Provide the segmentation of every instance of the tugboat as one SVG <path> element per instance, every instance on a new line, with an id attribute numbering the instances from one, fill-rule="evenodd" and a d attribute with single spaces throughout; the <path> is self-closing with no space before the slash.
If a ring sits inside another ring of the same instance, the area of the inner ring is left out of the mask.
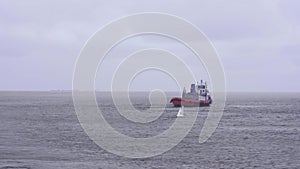
<path id="1" fill-rule="evenodd" d="M 180 106 L 189 107 L 197 107 L 208 106 L 212 103 L 212 99 L 210 95 L 209 91 L 207 88 L 207 83 L 201 80 L 200 84 L 191 84 L 190 92 L 186 93 L 186 91 L 184 87 L 182 94 L 182 97 L 175 97 L 170 100 L 170 103 L 174 103 L 172 104 L 176 107 L 182 107 Z"/>

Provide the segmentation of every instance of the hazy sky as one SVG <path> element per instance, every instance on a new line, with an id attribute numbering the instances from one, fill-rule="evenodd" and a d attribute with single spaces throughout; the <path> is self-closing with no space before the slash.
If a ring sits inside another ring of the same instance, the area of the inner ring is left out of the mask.
<path id="1" fill-rule="evenodd" d="M 296 0 L 230 0 L 189 1 L 167 0 L 163 1 L 159 0 L 107 1 L 32 1 L 0 0 L 0 73 L 1 79 L 0 90 L 40 90 L 71 89 L 73 72 L 77 57 L 81 49 L 90 36 L 102 27 L 111 21 L 124 16 L 141 12 L 160 12 L 172 14 L 184 18 L 192 23 L 205 33 L 212 42 L 216 49 L 224 67 L 227 81 L 227 90 L 232 91 L 300 91 L 300 9 L 300 1 Z M 100 90 L 109 90 L 109 84 L 107 80 L 111 78 L 114 67 L 125 56 L 136 50 L 151 47 L 158 47 L 168 49 L 188 60 L 189 56 L 188 51 L 178 44 L 162 37 L 148 36 L 132 38 L 121 44 L 108 55 L 99 71 L 97 86 Z M 133 85 L 137 90 L 150 89 L 154 87 L 161 87 L 163 89 L 168 89 L 168 82 L 171 78 L 158 72 L 145 72 L 145 74 L 137 77 Z M 166 80 L 166 82 L 160 80 L 157 86 L 152 83 L 156 78 Z M 191 69 L 198 69 L 190 61 Z M 198 72 L 204 72 L 199 68 Z"/>

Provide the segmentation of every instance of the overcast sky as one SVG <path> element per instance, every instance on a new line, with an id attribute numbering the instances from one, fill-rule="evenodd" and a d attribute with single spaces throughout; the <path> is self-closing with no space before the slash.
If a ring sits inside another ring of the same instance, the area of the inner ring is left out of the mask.
<path id="1" fill-rule="evenodd" d="M 30 1 L 0 0 L 0 7 L 0 90 L 70 90 L 72 86 L 72 78 L 77 56 L 85 43 L 92 34 L 111 21 L 127 15 L 142 12 L 161 12 L 179 16 L 194 24 L 207 35 L 216 49 L 223 65 L 226 76 L 228 91 L 264 91 L 268 92 L 277 91 L 300 91 L 300 2 L 296 0 L 250 0 L 246 1 L 238 0 L 214 0 L 204 1 L 198 0 L 192 1 L 164 0 L 102 1 Z M 100 90 L 109 90 L 109 84 L 105 81 L 111 78 L 114 67 L 125 56 L 139 49 L 151 47 L 158 47 L 167 49 L 182 56 L 187 61 L 189 57 L 188 50 L 164 37 L 144 36 L 129 39 L 121 44 L 108 54 L 99 72 L 96 88 Z M 174 89 L 167 84 L 173 79 L 159 72 L 146 72 L 135 79 L 132 89 L 140 90 L 149 89 L 156 87 L 168 90 Z M 202 68 L 198 69 L 199 75 L 205 79 L 206 75 L 201 75 Z M 197 68 L 191 61 L 190 65 L 193 70 Z M 156 79 L 161 79 L 157 85 L 152 82 Z"/>

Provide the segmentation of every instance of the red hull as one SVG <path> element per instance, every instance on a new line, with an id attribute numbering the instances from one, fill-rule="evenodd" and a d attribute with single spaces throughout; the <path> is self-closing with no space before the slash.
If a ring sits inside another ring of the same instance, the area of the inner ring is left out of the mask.
<path id="1" fill-rule="evenodd" d="M 186 106 L 184 107 L 192 107 L 209 106 L 212 102 L 212 100 L 198 100 L 183 98 L 176 97 L 171 99 L 170 103 L 174 103 L 172 104 L 176 107 Z"/>

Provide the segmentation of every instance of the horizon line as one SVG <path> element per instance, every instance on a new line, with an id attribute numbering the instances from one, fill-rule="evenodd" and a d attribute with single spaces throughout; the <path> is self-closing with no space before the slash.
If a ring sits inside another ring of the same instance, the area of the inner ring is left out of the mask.
<path id="1" fill-rule="evenodd" d="M 59 89 L 41 90 L 36 89 L 32 90 L 21 90 L 17 89 L 11 90 L 1 90 L 0 88 L 0 92 L 71 92 L 74 90 L 70 89 L 67 90 L 63 89 Z M 240 90 L 242 91 L 225 91 L 228 93 L 300 93 L 300 91 L 244 91 Z M 152 91 L 146 90 L 132 90 L 128 92 L 151 92 Z M 91 91 L 100 92 L 111 92 L 113 91 L 105 90 L 93 90 Z M 179 91 L 171 90 L 167 90 L 164 92 L 177 92 Z M 75 90 L 77 91 L 81 91 L 85 92 L 89 90 Z M 117 92 L 126 92 L 128 91 L 114 91 Z"/>

